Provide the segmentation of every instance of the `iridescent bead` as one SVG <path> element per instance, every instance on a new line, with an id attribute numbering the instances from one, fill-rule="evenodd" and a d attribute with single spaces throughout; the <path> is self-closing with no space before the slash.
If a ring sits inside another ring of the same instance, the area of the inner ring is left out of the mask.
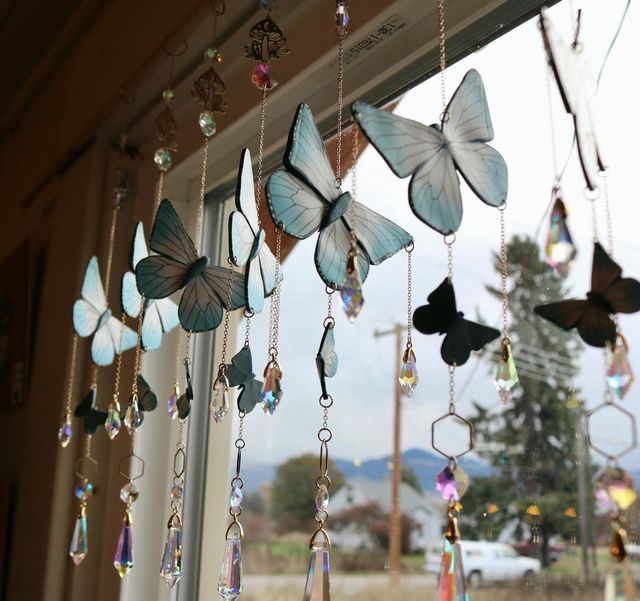
<path id="1" fill-rule="evenodd" d="M 219 64 L 223 62 L 223 56 L 221 52 L 215 48 L 210 47 L 205 50 L 204 55 L 205 60 L 209 61 L 213 64 Z"/>
<path id="2" fill-rule="evenodd" d="M 171 88 L 167 88 L 162 92 L 162 96 L 163 100 L 167 106 L 171 106 L 175 98 L 175 91 Z"/>
<path id="3" fill-rule="evenodd" d="M 162 147 L 157 149 L 154 156 L 154 161 L 158 169 L 163 172 L 167 172 L 171 168 L 172 164 L 172 154 L 170 150 L 166 147 Z"/>
<path id="4" fill-rule="evenodd" d="M 85 480 L 78 484 L 75 489 L 75 495 L 78 500 L 82 501 L 86 501 L 93 493 L 94 488 L 91 482 Z"/>
<path id="5" fill-rule="evenodd" d="M 233 486 L 231 491 L 230 498 L 230 507 L 238 507 L 242 504 L 243 496 L 242 489 L 238 486 Z"/>
<path id="6" fill-rule="evenodd" d="M 72 437 L 73 433 L 72 426 L 68 417 L 67 417 L 60 427 L 58 433 L 58 439 L 62 448 L 67 447 Z"/>
<path id="7" fill-rule="evenodd" d="M 261 90 L 265 88 L 269 90 L 273 89 L 277 84 L 277 83 L 272 76 L 273 75 L 271 66 L 265 63 L 260 63 L 252 70 L 251 81 L 257 88 Z"/>
<path id="8" fill-rule="evenodd" d="M 128 482 L 121 488 L 120 493 L 120 498 L 123 503 L 127 504 L 134 503 L 137 499 L 139 495 L 139 491 L 136 485 L 131 482 Z"/>
<path id="9" fill-rule="evenodd" d="M 199 116 L 199 125 L 202 132 L 205 137 L 208 138 L 212 136 L 216 133 L 216 123 L 213 114 L 209 111 L 202 111 Z"/>

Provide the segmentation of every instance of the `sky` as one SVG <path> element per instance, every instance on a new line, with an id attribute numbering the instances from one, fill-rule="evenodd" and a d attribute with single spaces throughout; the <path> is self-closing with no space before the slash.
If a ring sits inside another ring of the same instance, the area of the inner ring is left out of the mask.
<path id="1" fill-rule="evenodd" d="M 563 163 L 572 141 L 571 119 L 564 111 L 555 82 L 550 80 L 536 17 L 446 70 L 446 90 L 449 98 L 468 69 L 475 68 L 482 74 L 496 135 L 492 145 L 502 153 L 510 170 L 506 216 L 508 238 L 515 234 L 535 236 L 543 246 L 551 186 L 554 178 L 551 121 L 554 127 L 558 161 Z M 340 368 L 328 385 L 335 402 L 328 415 L 333 435 L 329 451 L 334 458 L 365 459 L 390 454 L 392 441 L 394 374 L 394 336 L 376 339 L 373 332 L 406 322 L 406 253 L 402 252 L 371 270 L 364 289 L 365 305 L 355 324 L 348 323 L 334 294 L 335 331 Z M 294 454 L 318 452 L 316 434 L 323 416 L 318 405 L 319 385 L 314 361 L 323 329 L 327 300 L 313 261 L 316 235 L 298 244 L 285 263 L 281 305 L 280 362 L 284 373 L 282 402 L 274 416 L 263 415 L 259 407 L 247 417 L 245 462 L 273 465 Z M 632 3 L 622 32 L 610 57 L 596 100 L 600 141 L 610 172 L 608 183 L 614 238 L 614 255 L 626 275 L 640 277 L 640 244 L 637 240 L 639 211 L 635 175 L 638 169 L 635 140 L 640 139 L 640 122 L 637 118 L 638 78 L 628 64 L 640 55 L 640 5 Z M 413 273 L 414 308 L 426 302 L 426 297 L 446 276 L 446 250 L 441 237 L 412 214 L 407 201 L 408 179 L 399 180 L 371 146 L 365 150 L 357 166 L 358 200 L 407 229 L 414 236 Z M 499 216 L 496 210 L 483 204 L 462 182 L 464 216 L 454 249 L 454 280 L 459 308 L 472 317 L 478 310 L 490 323 L 500 317 L 500 303 L 485 292 L 485 284 L 500 285 L 491 260 L 499 245 Z M 402 401 L 402 448 L 431 448 L 430 423 L 448 409 L 448 372 L 438 353 L 442 338 L 415 333 L 413 339 L 421 382 L 412 397 Z M 582 38 L 587 60 L 594 74 L 600 65 L 626 3 L 622 0 L 603 3 L 596 0 L 564 1 L 549 11 L 555 25 L 568 41 L 573 33 L 571 10 L 583 9 Z M 575 150 L 562 184 L 570 228 L 579 253 L 567 282 L 578 298 L 589 289 L 592 249 L 591 205 L 583 195 L 584 185 Z M 474 357 L 457 370 L 458 411 L 469 416 L 472 400 L 499 411 L 501 405 L 492 383 L 494 367 Z M 416 87 L 403 97 L 395 113 L 428 124 L 436 121 L 440 112 L 440 83 L 437 77 Z M 588 348 L 582 355 L 576 385 L 582 389 L 588 408 L 601 403 L 604 389 L 602 350 Z M 252 319 L 252 349 L 257 376 L 266 362 L 268 310 Z M 622 316 L 622 329 L 630 344 L 630 362 L 640 366 L 640 316 Z M 592 434 L 601 441 L 611 440 L 619 430 L 613 419 L 600 419 Z M 623 403 L 637 416 L 640 384 L 636 384 Z M 606 241 L 604 200 L 596 201 L 600 237 Z M 640 451 L 625 458 L 626 466 L 640 468 Z"/>

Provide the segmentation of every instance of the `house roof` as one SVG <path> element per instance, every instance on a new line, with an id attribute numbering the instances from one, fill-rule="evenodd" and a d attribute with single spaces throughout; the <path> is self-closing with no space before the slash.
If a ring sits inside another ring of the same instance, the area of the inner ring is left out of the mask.
<path id="1" fill-rule="evenodd" d="M 375 502 L 384 511 L 388 513 L 391 507 L 391 480 L 376 481 L 364 478 L 357 478 L 348 481 L 332 498 L 330 504 L 332 512 L 339 512 L 357 506 Z M 444 512 L 445 502 L 436 493 L 420 493 L 406 483 L 400 482 L 400 504 L 401 512 L 410 515 L 418 511 L 425 511 L 430 514 Z"/>

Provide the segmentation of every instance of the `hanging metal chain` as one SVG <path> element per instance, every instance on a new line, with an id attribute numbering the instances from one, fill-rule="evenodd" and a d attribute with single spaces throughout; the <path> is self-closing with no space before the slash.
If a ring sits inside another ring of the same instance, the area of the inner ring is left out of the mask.
<path id="1" fill-rule="evenodd" d="M 263 160 L 265 133 L 266 111 L 267 87 L 266 83 L 263 87 L 263 92 L 260 110 L 259 135 L 257 170 L 255 185 L 255 192 L 256 210 L 258 218 L 258 227 L 261 227 L 260 211 L 262 195 L 263 165 Z"/>
<path id="2" fill-rule="evenodd" d="M 449 381 L 449 414 L 455 414 L 456 410 L 455 383 L 455 373 L 456 365 L 448 365 Z"/>
<path id="3" fill-rule="evenodd" d="M 77 358 L 78 336 L 74 331 L 72 339 L 72 345 L 70 365 L 67 387 L 65 411 L 65 421 L 69 421 L 71 419 L 72 411 L 72 403 L 76 363 Z"/>
<path id="4" fill-rule="evenodd" d="M 508 258 L 506 238 L 505 211 L 507 204 L 503 204 L 499 209 L 500 219 L 500 264 L 501 286 L 501 300 L 503 335 L 503 343 L 510 343 L 508 332 L 509 294 L 508 293 Z"/>
<path id="5" fill-rule="evenodd" d="M 316 497 L 316 510 L 314 514 L 314 519 L 317 525 L 311 537 L 309 545 L 312 548 L 319 533 L 323 536 L 330 547 L 330 539 L 325 527 L 328 516 L 327 508 L 329 500 L 329 491 L 331 484 L 331 479 L 329 475 L 329 448 L 328 444 L 332 438 L 332 432 L 328 425 L 328 410 L 333 404 L 333 399 L 331 395 L 324 397 L 322 394 L 319 399 L 319 403 L 323 411 L 323 418 L 321 427 L 317 433 L 317 437 L 320 442 L 319 463 L 319 475 L 316 479 L 315 484 L 317 490 Z"/>
<path id="6" fill-rule="evenodd" d="M 352 253 L 357 253 L 356 215 L 356 205 L 355 201 L 357 197 L 357 164 L 359 153 L 359 133 L 357 125 L 354 120 L 352 127 L 352 174 L 351 189 L 352 201 L 350 207 L 350 219 L 351 223 L 350 238 L 351 249 Z"/>
<path id="7" fill-rule="evenodd" d="M 137 328 L 137 343 L 135 352 L 134 371 L 131 402 L 132 404 L 137 403 L 138 397 L 138 376 L 141 370 L 142 340 L 143 310 L 144 300 L 142 297 L 140 301 Z"/>
<path id="8" fill-rule="evenodd" d="M 551 86 L 551 80 L 553 76 L 551 66 L 547 64 L 546 84 L 548 105 L 550 137 L 552 162 L 554 174 L 554 188 L 558 187 L 562 178 L 562 173 L 559 168 L 557 152 L 557 143 L 555 133 L 555 128 L 553 106 Z"/>
<path id="9" fill-rule="evenodd" d="M 202 250 L 202 246 L 201 239 L 204 215 L 206 188 L 206 182 L 208 159 L 208 152 L 209 138 L 206 137 L 204 142 L 202 156 L 199 198 L 198 213 L 196 225 L 195 245 L 198 254 L 201 254 Z"/>
<path id="10" fill-rule="evenodd" d="M 276 262 L 275 271 L 276 287 L 271 297 L 270 310 L 269 341 L 269 353 L 271 360 L 276 360 L 278 355 L 279 333 L 280 305 L 281 289 L 281 245 L 282 229 L 278 224 L 276 227 L 276 247 L 275 258 Z"/>
<path id="11" fill-rule="evenodd" d="M 229 510 L 232 520 L 227 529 L 224 537 L 228 540 L 234 528 L 237 529 L 240 539 L 244 539 L 244 533 L 242 525 L 239 520 L 242 513 L 242 491 L 244 484 L 241 474 L 242 451 L 246 445 L 243 436 L 244 421 L 245 413 L 239 410 L 239 425 L 238 436 L 234 444 L 236 450 L 236 465 L 235 474 L 230 483 L 231 492 L 230 497 Z"/>
<path id="12" fill-rule="evenodd" d="M 445 78 L 446 60 L 446 40 L 445 17 L 445 0 L 438 0 L 438 21 L 439 43 L 439 57 L 440 79 L 442 110 L 442 120 L 446 121 L 448 116 L 446 115 L 447 110 Z"/>
<path id="13" fill-rule="evenodd" d="M 168 528 L 182 525 L 180 513 L 182 505 L 184 486 L 184 475 L 186 463 L 186 448 L 184 442 L 184 420 L 180 420 L 179 429 L 179 437 L 173 461 L 173 480 L 171 490 L 171 497 L 170 501 L 171 515 L 167 523 Z"/>
<path id="14" fill-rule="evenodd" d="M 453 246 L 456 240 L 456 233 L 444 236 L 444 242 L 447 248 L 447 276 L 450 282 L 453 276 Z"/>
<path id="15" fill-rule="evenodd" d="M 609 176 L 609 172 L 605 171 L 602 175 L 604 195 L 605 204 L 606 226 L 607 230 L 608 252 L 613 259 L 614 251 L 612 220 L 610 204 L 608 180 Z"/>
<path id="16" fill-rule="evenodd" d="M 406 249 L 407 255 L 407 337 L 406 348 L 409 349 L 412 347 L 412 271 L 412 253 L 414 249 L 413 241 Z"/>
<path id="17" fill-rule="evenodd" d="M 227 288 L 226 305 L 225 315 L 223 329 L 223 344 L 220 363 L 219 362 L 218 371 L 219 375 L 223 375 L 226 370 L 226 360 L 228 344 L 229 334 L 230 316 L 232 295 L 232 291 L 234 276 L 235 273 L 231 265 L 231 261 L 229 259 L 229 275 Z"/>
<path id="18" fill-rule="evenodd" d="M 105 277 L 105 284 L 104 288 L 105 292 L 105 297 L 108 301 L 110 289 L 112 267 L 115 239 L 119 210 L 119 205 L 115 205 L 112 213 L 112 217 L 110 227 L 106 266 Z"/>
<path id="19" fill-rule="evenodd" d="M 117 355 L 114 388 L 113 398 L 118 400 L 119 396 L 122 362 L 123 350 L 122 350 L 124 335 L 126 324 L 126 314 L 123 310 L 121 317 L 118 348 Z"/>

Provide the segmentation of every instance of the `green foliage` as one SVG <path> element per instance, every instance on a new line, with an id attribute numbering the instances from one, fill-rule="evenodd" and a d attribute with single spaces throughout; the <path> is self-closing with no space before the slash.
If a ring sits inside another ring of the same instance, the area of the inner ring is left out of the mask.
<path id="1" fill-rule="evenodd" d="M 415 471 L 412 467 L 402 467 L 401 474 L 401 481 L 407 484 L 417 492 L 421 494 L 424 493 L 418 477 Z"/>
<path id="2" fill-rule="evenodd" d="M 568 390 L 572 382 L 553 371 L 547 361 L 537 373 L 528 373 L 523 369 L 519 371 L 520 387 L 508 404 L 486 408 L 474 403 L 475 415 L 470 418 L 475 427 L 477 452 L 497 469 L 497 475 L 476 479 L 464 500 L 464 529 L 474 537 L 483 538 L 489 533 L 496 537 L 505 524 L 517 521 L 522 532 L 534 525 L 538 527 L 542 538 L 543 563 L 549 558 L 546 551 L 549 537 L 557 534 L 568 536 L 576 521 L 564 515 L 566 508 L 577 505 L 576 441 L 577 413 L 566 406 Z M 539 304 L 554 301 L 567 296 L 563 284 L 540 257 L 540 249 L 533 239 L 516 237 L 508 245 L 510 290 L 509 305 L 511 311 L 509 331 L 516 364 L 524 365 L 527 347 L 559 354 L 573 365 L 580 346 L 574 337 L 535 315 L 532 308 Z M 531 517 L 525 510 L 534 503 L 540 510 L 540 517 Z M 501 294 L 498 288 L 488 287 L 489 292 L 500 299 Z M 494 504 L 500 511 L 487 513 L 488 504 Z M 493 267 L 500 273 L 500 262 L 496 254 Z M 493 378 L 496 358 L 491 360 L 490 373 Z"/>
<path id="3" fill-rule="evenodd" d="M 313 518 L 315 507 L 315 498 L 317 491 L 315 482 L 319 474 L 319 465 L 317 456 L 310 454 L 305 454 L 290 458 L 278 466 L 272 492 L 272 516 L 281 530 L 291 530 L 308 529 L 309 523 Z M 333 461 L 329 460 L 329 475 L 331 479 L 330 495 L 335 494 L 344 484 L 344 475 L 335 468 Z"/>

